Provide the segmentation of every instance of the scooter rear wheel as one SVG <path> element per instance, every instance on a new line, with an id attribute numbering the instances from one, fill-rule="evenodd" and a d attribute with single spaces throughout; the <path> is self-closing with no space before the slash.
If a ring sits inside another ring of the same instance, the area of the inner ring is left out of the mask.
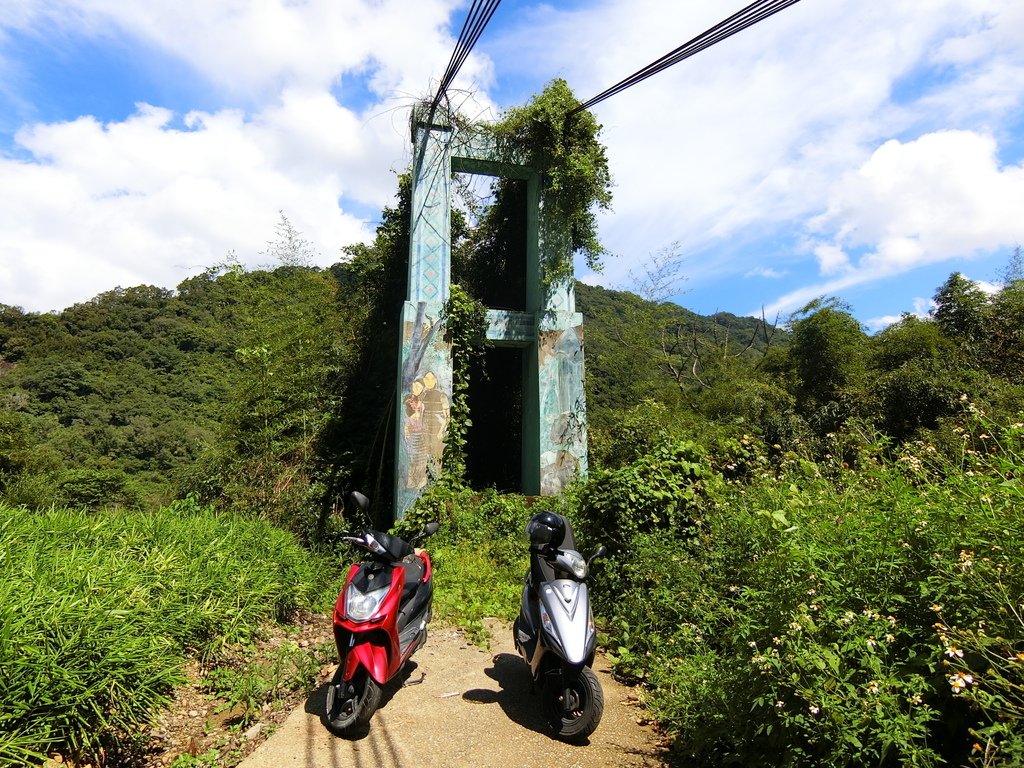
<path id="1" fill-rule="evenodd" d="M 348 684 L 340 678 L 343 670 L 339 669 L 331 683 L 334 687 L 334 696 L 329 696 L 326 718 L 331 728 L 341 736 L 357 735 L 367 730 L 369 723 L 381 700 L 381 689 L 364 668 L 360 668 Z M 345 695 L 349 686 L 351 690 L 351 696 Z"/>
<path id="2" fill-rule="evenodd" d="M 566 684 L 560 674 L 548 674 L 544 695 L 544 706 L 548 721 L 559 739 L 567 741 L 583 741 L 596 730 L 603 713 L 603 691 L 596 676 L 589 667 L 585 667 Z M 569 693 L 568 701 L 565 695 L 567 689 Z"/>

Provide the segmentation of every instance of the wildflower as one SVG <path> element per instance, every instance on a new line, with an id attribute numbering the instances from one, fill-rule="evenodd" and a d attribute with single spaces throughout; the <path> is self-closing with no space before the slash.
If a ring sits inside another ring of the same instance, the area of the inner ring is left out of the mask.
<path id="1" fill-rule="evenodd" d="M 986 494 L 981 496 L 981 500 L 986 503 L 991 503 L 991 497 Z"/>
<path id="2" fill-rule="evenodd" d="M 785 702 L 781 700 L 777 700 L 775 704 L 776 708 L 780 709 L 785 707 Z"/>
<path id="3" fill-rule="evenodd" d="M 952 658 L 963 658 L 964 654 L 963 650 L 960 649 L 953 646 L 949 646 L 945 651 L 946 655 Z"/>
<path id="4" fill-rule="evenodd" d="M 795 632 L 802 630 L 802 625 L 798 622 L 794 621 L 789 624 L 789 629 Z"/>
<path id="5" fill-rule="evenodd" d="M 885 636 L 885 640 L 890 643 L 894 641 L 895 639 L 894 635 L 888 632 Z"/>
<path id="6" fill-rule="evenodd" d="M 983 749 L 981 744 L 976 742 L 972 746 L 972 753 L 976 752 L 980 752 Z"/>
<path id="7" fill-rule="evenodd" d="M 816 590 L 812 588 L 807 590 L 806 594 L 810 596 L 813 596 L 817 594 Z"/>
<path id="8" fill-rule="evenodd" d="M 867 692 L 871 694 L 877 694 L 879 690 L 879 685 L 877 681 L 870 681 L 867 687 Z"/>
<path id="9" fill-rule="evenodd" d="M 865 641 L 866 644 L 869 650 L 874 650 L 876 642 L 873 636 L 869 636 Z"/>
<path id="10" fill-rule="evenodd" d="M 819 714 L 820 710 L 817 706 L 813 704 L 809 706 L 809 710 L 810 714 L 815 715 Z"/>
<path id="11" fill-rule="evenodd" d="M 974 682 L 973 676 L 962 672 L 958 672 L 953 675 L 949 676 L 948 680 L 954 693 L 958 693 Z"/>
<path id="12" fill-rule="evenodd" d="M 895 617 L 891 615 L 890 614 L 887 618 L 887 620 L 891 626 L 895 627 L 897 623 L 897 621 Z"/>
<path id="13" fill-rule="evenodd" d="M 910 698 L 909 700 L 912 704 L 919 705 L 923 702 L 922 695 L 918 694 Z"/>
<path id="14" fill-rule="evenodd" d="M 757 645 L 755 641 L 749 641 L 748 644 L 748 646 L 754 649 L 756 649 Z"/>
<path id="15" fill-rule="evenodd" d="M 932 611 L 937 613 L 942 611 L 943 607 L 943 606 L 939 604 L 934 603 L 929 607 Z"/>

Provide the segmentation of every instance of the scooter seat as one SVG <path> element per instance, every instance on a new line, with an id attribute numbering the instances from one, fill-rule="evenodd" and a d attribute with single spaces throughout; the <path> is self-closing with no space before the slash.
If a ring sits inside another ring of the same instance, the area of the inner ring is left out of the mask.
<path id="1" fill-rule="evenodd" d="M 418 585 L 425 575 L 426 568 L 422 558 L 415 556 L 411 556 L 404 559 L 401 564 L 404 571 L 404 584 L 402 598 L 403 602 L 412 595 Z"/>

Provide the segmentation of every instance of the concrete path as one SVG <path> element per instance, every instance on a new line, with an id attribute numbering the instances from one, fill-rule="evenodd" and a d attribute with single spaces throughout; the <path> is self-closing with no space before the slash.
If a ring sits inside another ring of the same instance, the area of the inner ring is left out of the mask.
<path id="1" fill-rule="evenodd" d="M 492 647 L 487 652 L 470 645 L 457 630 L 443 629 L 431 632 L 427 645 L 415 654 L 405 676 L 406 683 L 422 679 L 422 683 L 403 686 L 395 680 L 385 689 L 382 706 L 374 715 L 367 736 L 352 741 L 334 736 L 321 721 L 327 686 L 321 686 L 265 743 L 240 764 L 240 768 L 403 768 L 421 767 L 533 768 L 544 764 L 561 768 L 662 768 L 657 732 L 645 722 L 644 711 L 635 705 L 635 691 L 614 681 L 601 660 L 595 667 L 604 692 L 605 708 L 601 723 L 586 745 L 569 745 L 551 738 L 542 714 L 539 695 L 531 695 L 528 668 L 515 652 L 508 626 L 494 621 Z"/>

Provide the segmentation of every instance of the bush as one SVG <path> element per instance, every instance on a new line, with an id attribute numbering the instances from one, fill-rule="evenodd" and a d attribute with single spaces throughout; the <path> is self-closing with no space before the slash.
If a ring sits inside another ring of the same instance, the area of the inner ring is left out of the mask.
<path id="1" fill-rule="evenodd" d="M 489 638 L 482 620 L 486 617 L 498 617 L 511 620 L 518 611 L 522 580 L 528 566 L 528 551 L 520 536 L 531 514 L 531 500 L 519 495 L 498 493 L 492 489 L 479 494 L 444 481 L 435 482 L 418 500 L 416 504 L 393 529 L 398 535 L 408 536 L 421 531 L 429 521 L 438 521 L 441 527 L 438 532 L 423 544 L 430 554 L 435 572 L 435 609 L 437 617 L 461 625 L 478 644 L 486 645 Z"/>
<path id="2" fill-rule="evenodd" d="M 856 766 L 1018 765 L 1022 748 L 1024 630 L 1018 617 L 1024 589 L 1019 563 L 1024 559 L 1022 423 L 999 428 L 979 415 L 954 462 L 926 442 L 907 446 L 896 463 L 881 463 L 884 445 L 864 453 L 864 467 L 856 474 L 837 467 L 822 472 L 798 463 L 791 483 L 771 478 L 716 489 L 718 503 L 705 507 L 701 525 L 682 534 L 665 528 L 636 531 L 617 559 L 606 564 L 616 588 L 601 601 L 617 668 L 646 681 L 651 709 L 676 738 L 676 757 L 681 765 Z"/>
<path id="3" fill-rule="evenodd" d="M 629 548 L 634 538 L 641 532 L 658 531 L 679 535 L 698 525 L 707 503 L 706 485 L 711 477 L 706 456 L 699 446 L 689 442 L 669 440 L 619 469 L 594 472 L 583 488 L 580 497 L 581 508 L 574 523 L 584 538 L 607 543 L 613 552 L 620 552 Z"/>

